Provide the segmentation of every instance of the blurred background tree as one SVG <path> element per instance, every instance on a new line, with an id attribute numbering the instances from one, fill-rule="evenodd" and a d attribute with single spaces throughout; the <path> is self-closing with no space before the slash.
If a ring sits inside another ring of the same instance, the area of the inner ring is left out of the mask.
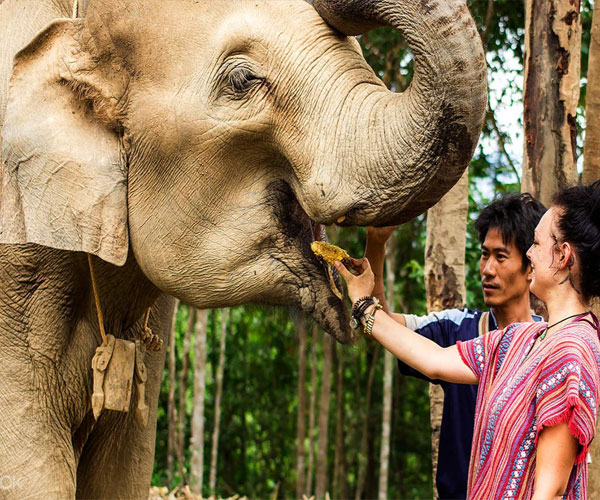
<path id="1" fill-rule="evenodd" d="M 379 491 L 380 459 L 389 460 L 386 498 L 433 498 L 428 383 L 399 376 L 395 368 L 392 373 L 389 455 L 381 454 L 382 418 L 384 406 L 384 355 L 379 346 L 362 340 L 353 346 L 328 345 L 323 333 L 295 311 L 252 306 L 207 312 L 205 361 L 201 341 L 202 321 L 194 321 L 194 310 L 180 303 L 175 320 L 173 366 L 165 368 L 159 404 L 155 465 L 153 484 L 173 487 L 189 482 L 198 492 L 209 495 L 210 460 L 216 413 L 221 413 L 214 476 L 216 494 L 220 496 L 245 495 L 251 498 L 293 498 L 303 490 L 307 496 L 325 491 L 333 498 L 377 498 Z M 483 134 L 468 171 L 468 208 L 465 263 L 466 304 L 483 308 L 479 274 L 479 243 L 472 227 L 477 213 L 498 193 L 521 190 L 523 154 L 523 69 L 525 34 L 525 5 L 514 0 L 467 0 L 485 46 L 488 65 L 489 101 Z M 425 214 L 401 226 L 393 236 L 393 290 L 389 290 L 407 312 L 423 314 L 427 311 L 424 278 L 426 219 Z M 402 37 L 393 30 L 381 28 L 359 38 L 366 59 L 390 89 L 401 92 L 410 84 L 413 68 L 412 57 Z M 591 0 L 581 0 L 581 85 L 576 120 L 577 129 L 575 156 L 583 157 L 588 65 L 593 8 Z M 329 239 L 358 257 L 363 254 L 366 232 L 364 228 L 330 228 Z M 227 339 L 223 357 L 222 394 L 217 402 L 219 363 L 224 319 Z M 323 401 L 322 391 L 329 391 L 326 418 L 319 418 L 319 400 Z M 204 436 L 201 457 L 198 442 L 191 446 L 192 426 Z M 194 379 L 194 367 L 205 366 L 205 386 Z M 305 431 L 298 433 L 299 401 L 304 415 Z M 304 397 L 297 383 L 302 365 Z M 300 343 L 297 325 L 304 325 L 305 335 Z M 203 428 L 192 424 L 194 415 L 202 420 Z M 301 489 L 297 490 L 298 474 L 302 474 Z M 299 345 L 305 356 L 300 366 Z M 322 439 L 326 424 L 328 439 Z"/>

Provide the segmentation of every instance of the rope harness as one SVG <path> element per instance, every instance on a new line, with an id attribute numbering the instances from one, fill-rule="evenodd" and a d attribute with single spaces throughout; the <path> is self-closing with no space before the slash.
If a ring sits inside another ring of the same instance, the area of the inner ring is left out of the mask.
<path id="1" fill-rule="evenodd" d="M 163 340 L 153 333 L 149 326 L 151 307 L 146 310 L 142 334 L 135 334 L 139 339 L 133 342 L 118 338 L 106 333 L 91 253 L 87 256 L 99 329 L 102 340 L 101 345 L 97 347 L 91 363 L 93 375 L 93 391 L 91 404 L 94 417 L 98 419 L 103 409 L 125 412 L 129 411 L 133 383 L 135 382 L 137 394 L 137 403 L 135 411 L 135 416 L 140 426 L 145 427 L 147 423 L 149 409 L 145 401 L 145 386 L 147 379 L 147 370 L 144 361 L 146 350 L 155 351 L 160 350 L 163 344 Z M 79 14 L 79 0 L 73 0 L 72 13 L 72 19 L 76 19 Z"/>
<path id="2" fill-rule="evenodd" d="M 99 328 L 103 343 L 97 347 L 91 364 L 93 375 L 92 411 L 96 421 L 104 409 L 125 412 L 129 411 L 133 381 L 135 383 L 137 394 L 137 403 L 135 411 L 136 420 L 144 428 L 147 424 L 149 409 L 145 401 L 145 387 L 147 379 L 147 370 L 144 361 L 145 354 L 147 349 L 158 351 L 162 346 L 162 340 L 152 333 L 148 325 L 151 307 L 145 313 L 143 333 L 140 340 L 133 342 L 118 338 L 106 333 L 98 289 L 93 266 L 92 256 L 88 254 L 88 261 Z"/>

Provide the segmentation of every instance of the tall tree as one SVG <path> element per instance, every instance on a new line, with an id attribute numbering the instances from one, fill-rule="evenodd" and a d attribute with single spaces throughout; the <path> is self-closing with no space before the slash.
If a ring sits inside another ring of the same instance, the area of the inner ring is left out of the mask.
<path id="1" fill-rule="evenodd" d="M 315 495 L 317 499 L 324 498 L 327 487 L 327 459 L 328 437 L 329 412 L 331 389 L 331 374 L 333 343 L 332 337 L 325 333 L 322 337 L 323 354 L 322 377 L 319 404 L 318 435 L 318 452 L 316 466 L 316 476 Z"/>
<path id="2" fill-rule="evenodd" d="M 344 394 L 343 390 L 344 374 L 344 346 L 337 344 L 335 353 L 336 363 L 336 426 L 334 468 L 332 493 L 335 497 L 344 499 L 348 497 L 346 486 L 345 468 L 344 423 Z"/>
<path id="3" fill-rule="evenodd" d="M 204 453 L 204 425 L 205 421 L 204 414 L 206 364 L 207 344 L 207 330 L 208 310 L 197 310 L 196 315 L 194 329 L 194 387 L 190 445 L 191 449 L 190 482 L 190 487 L 192 492 L 198 495 L 202 495 L 203 483 Z"/>
<path id="4" fill-rule="evenodd" d="M 186 329 L 183 333 L 183 344 L 182 363 L 179 375 L 179 394 L 178 417 L 177 448 L 177 456 L 180 475 L 184 482 L 188 482 L 185 471 L 185 450 L 184 445 L 185 439 L 186 417 L 186 404 L 187 382 L 189 367 L 190 338 L 195 319 L 195 309 L 190 306 L 186 306 L 188 314 Z"/>
<path id="5" fill-rule="evenodd" d="M 586 104 L 585 114 L 587 126 L 586 131 L 584 151 L 584 168 L 582 176 L 583 183 L 588 184 L 600 178 L 600 126 L 598 125 L 600 122 L 600 14 L 596 13 L 593 17 L 589 50 L 587 81 Z"/>
<path id="6" fill-rule="evenodd" d="M 463 306 L 466 300 L 465 277 L 465 254 L 468 201 L 468 170 L 463 175 L 455 186 L 433 207 L 427 212 L 427 229 L 425 259 L 425 281 L 428 312 Z M 439 431 L 441 424 L 443 405 L 443 391 L 439 385 L 430 384 L 432 439 L 433 479 L 435 483 L 439 442 Z"/>
<path id="7" fill-rule="evenodd" d="M 297 425 L 297 472 L 296 497 L 300 499 L 305 492 L 304 479 L 305 481 L 305 451 L 306 429 L 306 401 L 307 397 L 306 386 L 306 357 L 307 339 L 306 316 L 301 313 L 296 320 L 296 328 L 298 339 L 298 402 Z"/>
<path id="8" fill-rule="evenodd" d="M 589 50 L 586 101 L 586 133 L 584 151 L 584 167 L 582 175 L 582 183 L 590 183 L 600 178 L 600 127 L 599 123 L 600 117 L 600 14 L 596 11 L 593 17 Z M 596 498 L 600 497 L 600 445 L 596 439 L 591 448 L 591 461 L 588 474 L 589 481 L 588 488 L 588 498 Z M 593 305 L 594 312 L 600 316 L 600 304 L 597 299 Z M 597 425 L 597 433 L 600 432 L 600 421 Z"/>
<path id="9" fill-rule="evenodd" d="M 524 152 L 522 190 L 531 193 L 545 204 L 549 203 L 552 195 L 557 189 L 577 183 L 576 167 L 577 107 L 579 96 L 581 35 L 580 0 L 526 0 L 524 68 Z"/>
<path id="10" fill-rule="evenodd" d="M 362 414 L 360 450 L 358 456 L 358 468 L 355 495 L 355 500 L 359 500 L 362 498 L 366 484 L 368 466 L 369 444 L 371 437 L 369 430 L 370 428 L 369 423 L 371 415 L 373 382 L 381 348 L 378 344 L 372 343 L 372 355 L 367 357 L 368 361 L 370 359 L 368 374 L 365 402 Z"/>
<path id="11" fill-rule="evenodd" d="M 174 478 L 174 468 L 176 448 L 177 418 L 177 411 L 175 401 L 176 358 L 175 354 L 176 350 L 176 322 L 179 306 L 179 302 L 176 298 L 175 308 L 172 320 L 169 337 L 168 374 L 169 395 L 168 396 L 168 413 L 169 417 L 168 428 L 168 444 L 167 465 L 169 481 L 172 485 Z"/>
<path id="12" fill-rule="evenodd" d="M 390 452 L 391 422 L 392 408 L 393 380 L 393 374 L 395 363 L 395 357 L 386 349 L 384 359 L 383 399 L 382 426 L 380 457 L 378 500 L 385 500 L 388 495 L 388 483 Z M 395 296 L 394 292 L 395 270 L 395 234 L 390 239 L 387 245 L 385 262 L 386 266 L 386 287 L 387 295 L 386 299 L 391 310 L 394 310 Z"/>
<path id="13" fill-rule="evenodd" d="M 211 457 L 211 461 L 209 479 L 209 490 L 213 496 L 215 493 L 217 468 L 218 448 L 221 411 L 221 401 L 223 389 L 223 378 L 225 359 L 226 338 L 227 328 L 227 309 L 220 309 L 221 331 L 219 353 L 219 357 L 216 376 L 216 390 L 215 399 L 214 422 L 212 438 Z"/>
<path id="14" fill-rule="evenodd" d="M 311 388 L 309 404 L 308 442 L 307 476 L 305 484 L 305 488 L 309 497 L 312 491 L 313 474 L 314 466 L 314 440 L 316 435 L 315 424 L 317 388 L 317 349 L 319 333 L 319 326 L 315 323 L 313 327 L 311 347 L 311 381 L 310 386 Z"/>

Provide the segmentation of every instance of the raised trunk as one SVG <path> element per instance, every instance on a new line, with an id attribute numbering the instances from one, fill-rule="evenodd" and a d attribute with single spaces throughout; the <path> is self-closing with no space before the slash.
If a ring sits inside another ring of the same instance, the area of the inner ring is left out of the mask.
<path id="1" fill-rule="evenodd" d="M 579 95 L 581 32 L 579 9 L 580 0 L 525 0 L 526 12 L 524 100 L 524 123 L 525 141 L 522 182 L 522 191 L 531 193 L 546 205 L 550 203 L 552 195 L 556 190 L 577 183 L 576 156 L 576 112 Z"/>
<path id="2" fill-rule="evenodd" d="M 468 172 L 465 172 L 455 187 L 437 204 L 427 212 L 427 232 L 425 256 L 425 276 L 428 312 L 463 306 L 466 298 L 465 279 L 465 253 L 468 204 Z M 444 398 L 443 389 L 438 385 L 430 384 L 430 414 L 432 430 L 432 447 L 433 481 L 434 486 L 437 472 L 438 448 Z"/>
<path id="3" fill-rule="evenodd" d="M 589 51 L 585 117 L 587 122 L 584 150 L 584 168 L 582 176 L 582 183 L 588 184 L 600 178 L 600 63 L 600 15 L 596 12 L 593 17 L 591 36 Z"/>
<path id="4" fill-rule="evenodd" d="M 197 310 L 194 331 L 194 387 L 193 404 L 191 428 L 191 440 L 190 444 L 191 450 L 190 481 L 191 492 L 202 496 L 203 479 L 204 449 L 204 411 L 205 389 L 206 363 L 207 344 L 206 340 L 207 334 L 207 326 L 208 312 L 205 310 Z"/>
<path id="5" fill-rule="evenodd" d="M 306 318 L 302 313 L 298 318 L 296 324 L 296 329 L 298 337 L 298 403 L 297 426 L 297 473 L 296 498 L 300 499 L 305 491 L 304 481 L 305 479 L 305 449 L 306 427 L 306 401 L 307 397 L 306 390 L 306 349 L 307 341 Z"/>
<path id="6" fill-rule="evenodd" d="M 423 212 L 439 200 L 460 177 L 471 158 L 482 127 L 487 96 L 486 67 L 481 41 L 470 13 L 462 0 L 443 0 L 435 2 L 417 2 L 409 0 L 314 0 L 315 7 L 328 22 L 346 34 L 355 34 L 382 25 L 392 26 L 403 33 L 415 57 L 414 77 L 409 88 L 402 94 L 391 93 L 365 73 L 364 80 L 358 81 L 335 114 L 336 124 L 344 123 L 331 150 L 335 156 L 321 155 L 323 167 L 315 169 L 310 179 L 297 190 L 301 203 L 313 219 L 325 222 L 338 222 L 343 216 L 342 225 L 389 224 L 403 222 Z M 331 165 L 337 165 L 337 175 L 322 175 L 332 169 Z M 370 181 L 364 183 L 364 176 L 355 173 L 363 171 Z M 336 129 L 334 123 L 325 123 L 325 127 Z M 336 186 L 327 186 L 329 178 Z"/>
<path id="7" fill-rule="evenodd" d="M 220 309 L 221 323 L 221 332 L 218 364 L 216 376 L 216 384 L 215 407 L 213 432 L 212 436 L 211 459 L 209 482 L 209 490 L 212 496 L 215 494 L 218 448 L 220 423 L 221 407 L 221 400 L 223 388 L 223 378 L 225 359 L 225 353 L 227 326 L 227 309 Z"/>
<path id="8" fill-rule="evenodd" d="M 378 499 L 383 500 L 387 499 L 390 450 L 391 425 L 392 405 L 393 381 L 393 373 L 395 365 L 395 358 L 389 351 L 385 351 L 384 362 L 383 399 L 382 424 L 379 480 Z M 395 253 L 396 240 L 392 235 L 388 243 L 386 251 L 386 283 L 387 295 L 386 299 L 390 310 L 394 310 Z"/>
<path id="9" fill-rule="evenodd" d="M 315 495 L 318 500 L 324 498 L 327 485 L 327 459 L 328 437 L 329 408 L 331 388 L 331 365 L 332 359 L 333 339 L 328 335 L 322 336 L 323 354 L 323 358 L 322 379 L 319 406 L 319 425 L 318 452 L 316 466 L 316 480 Z"/>

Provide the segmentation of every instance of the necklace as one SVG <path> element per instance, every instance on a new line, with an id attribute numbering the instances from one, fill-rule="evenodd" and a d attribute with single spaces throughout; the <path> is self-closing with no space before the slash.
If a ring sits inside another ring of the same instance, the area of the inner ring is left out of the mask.
<path id="1" fill-rule="evenodd" d="M 547 326 L 546 327 L 543 332 L 540 336 L 540 341 L 544 340 L 549 329 L 567 320 L 575 317 L 580 315 L 584 315 L 589 313 L 589 311 L 582 313 L 577 313 L 564 318 L 556 322 L 551 325 Z"/>
<path id="2" fill-rule="evenodd" d="M 588 312 L 574 314 L 564 318 L 556 322 L 551 325 L 545 327 L 543 333 L 534 335 L 533 340 L 523 359 L 527 359 L 530 354 L 534 347 L 538 337 L 540 338 L 540 343 L 544 340 L 549 329 L 561 323 L 577 316 L 583 316 L 590 313 L 590 311 L 586 311 Z"/>

